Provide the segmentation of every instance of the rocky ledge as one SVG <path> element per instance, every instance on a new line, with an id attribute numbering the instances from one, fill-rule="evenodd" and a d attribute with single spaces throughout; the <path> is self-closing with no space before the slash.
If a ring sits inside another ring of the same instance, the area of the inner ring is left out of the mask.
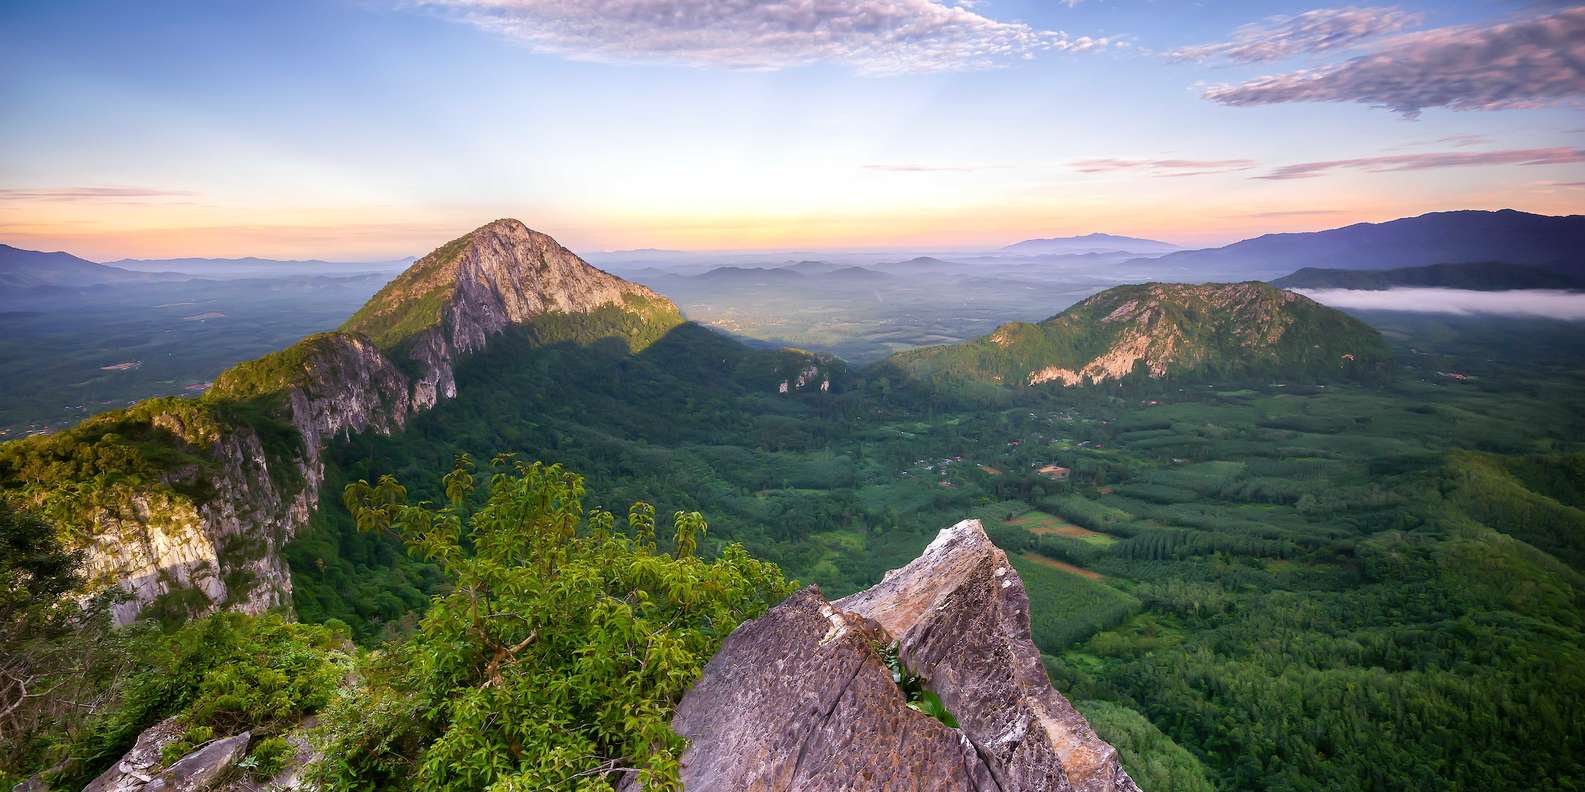
<path id="1" fill-rule="evenodd" d="M 673 728 L 691 743 L 682 760 L 682 779 L 687 790 L 935 790 L 1139 792 L 1118 761 L 1117 754 L 1050 684 L 1031 638 L 1027 596 L 1018 574 L 975 519 L 944 529 L 921 556 L 872 588 L 832 603 L 810 586 L 731 634 L 679 706 Z M 887 659 L 891 655 L 941 700 L 957 727 L 911 707 Z"/>

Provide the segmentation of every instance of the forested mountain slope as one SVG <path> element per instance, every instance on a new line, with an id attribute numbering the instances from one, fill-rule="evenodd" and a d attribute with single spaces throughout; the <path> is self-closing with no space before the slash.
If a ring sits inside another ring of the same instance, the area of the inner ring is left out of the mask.
<path id="1" fill-rule="evenodd" d="M 201 398 L 161 398 L 95 417 L 67 431 L 0 446 L 0 489 L 8 500 L 44 514 L 86 554 L 94 583 L 119 585 L 133 595 L 116 609 L 119 620 L 130 620 L 149 607 L 173 621 L 220 607 L 256 612 L 290 603 L 291 584 L 279 551 L 316 508 L 323 471 L 320 453 L 330 438 L 371 430 L 386 434 L 401 429 L 411 416 L 457 394 L 452 367 L 510 327 L 526 327 L 526 343 L 614 339 L 629 349 L 643 349 L 683 321 L 677 307 L 647 289 L 599 271 L 517 220 L 500 220 L 481 227 L 422 258 L 378 294 L 339 331 L 311 336 L 290 348 L 229 369 Z"/>

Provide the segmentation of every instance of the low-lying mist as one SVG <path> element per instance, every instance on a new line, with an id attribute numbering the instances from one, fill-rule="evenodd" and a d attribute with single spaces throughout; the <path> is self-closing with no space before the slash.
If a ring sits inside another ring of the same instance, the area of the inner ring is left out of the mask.
<path id="1" fill-rule="evenodd" d="M 1343 309 L 1440 313 L 1464 315 L 1481 314 L 1548 318 L 1564 320 L 1585 320 L 1585 292 L 1542 290 L 1482 291 L 1435 288 L 1396 288 L 1385 290 L 1359 290 L 1335 289 L 1294 290 L 1323 304 Z"/>

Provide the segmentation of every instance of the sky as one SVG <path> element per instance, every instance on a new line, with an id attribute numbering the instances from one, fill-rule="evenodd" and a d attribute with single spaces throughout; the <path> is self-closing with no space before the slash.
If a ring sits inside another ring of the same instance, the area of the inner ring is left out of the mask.
<path id="1" fill-rule="evenodd" d="M 496 217 L 516 217 L 580 252 L 641 248 L 701 250 L 861 248 L 968 249 L 1099 230 L 1203 247 L 1273 231 L 1313 230 L 1442 210 L 1511 208 L 1550 214 L 1585 213 L 1585 5 L 1515 0 L 1358 5 L 1119 0 L 210 0 L 0 2 L 0 242 L 94 258 L 220 256 L 373 260 L 419 254 Z"/>

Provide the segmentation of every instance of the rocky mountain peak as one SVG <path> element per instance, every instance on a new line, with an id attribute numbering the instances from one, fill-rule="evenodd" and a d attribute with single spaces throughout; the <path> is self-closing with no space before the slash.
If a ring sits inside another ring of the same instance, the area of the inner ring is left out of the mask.
<path id="1" fill-rule="evenodd" d="M 386 349 L 407 345 L 426 332 L 449 324 L 450 336 L 464 349 L 475 349 L 483 338 L 510 324 L 520 324 L 544 313 L 587 313 L 606 304 L 620 306 L 633 301 L 671 304 L 652 291 L 591 266 L 548 235 L 533 230 L 517 219 L 498 219 L 449 242 L 420 259 L 381 290 L 343 326 L 342 330 L 364 334 Z"/>
<path id="2" fill-rule="evenodd" d="M 530 229 L 518 220 L 504 219 L 487 224 L 469 235 L 467 245 L 457 259 L 458 294 L 465 294 L 463 286 L 482 287 L 499 297 L 508 321 L 521 322 L 546 312 L 584 313 L 604 305 L 622 303 L 628 294 L 647 300 L 663 299 L 653 291 L 605 272 L 588 264 L 549 236 Z"/>
<path id="3" fill-rule="evenodd" d="M 460 358 L 483 349 L 488 339 L 513 325 L 522 325 L 547 315 L 591 314 L 605 307 L 638 315 L 640 324 L 669 327 L 681 323 L 681 314 L 674 304 L 649 289 L 593 267 L 554 240 L 514 219 L 499 219 L 435 249 L 384 287 L 342 326 L 342 331 L 364 335 L 389 354 L 416 362 L 421 373 L 414 384 L 411 401 L 418 410 L 455 395 L 453 367 Z"/>

